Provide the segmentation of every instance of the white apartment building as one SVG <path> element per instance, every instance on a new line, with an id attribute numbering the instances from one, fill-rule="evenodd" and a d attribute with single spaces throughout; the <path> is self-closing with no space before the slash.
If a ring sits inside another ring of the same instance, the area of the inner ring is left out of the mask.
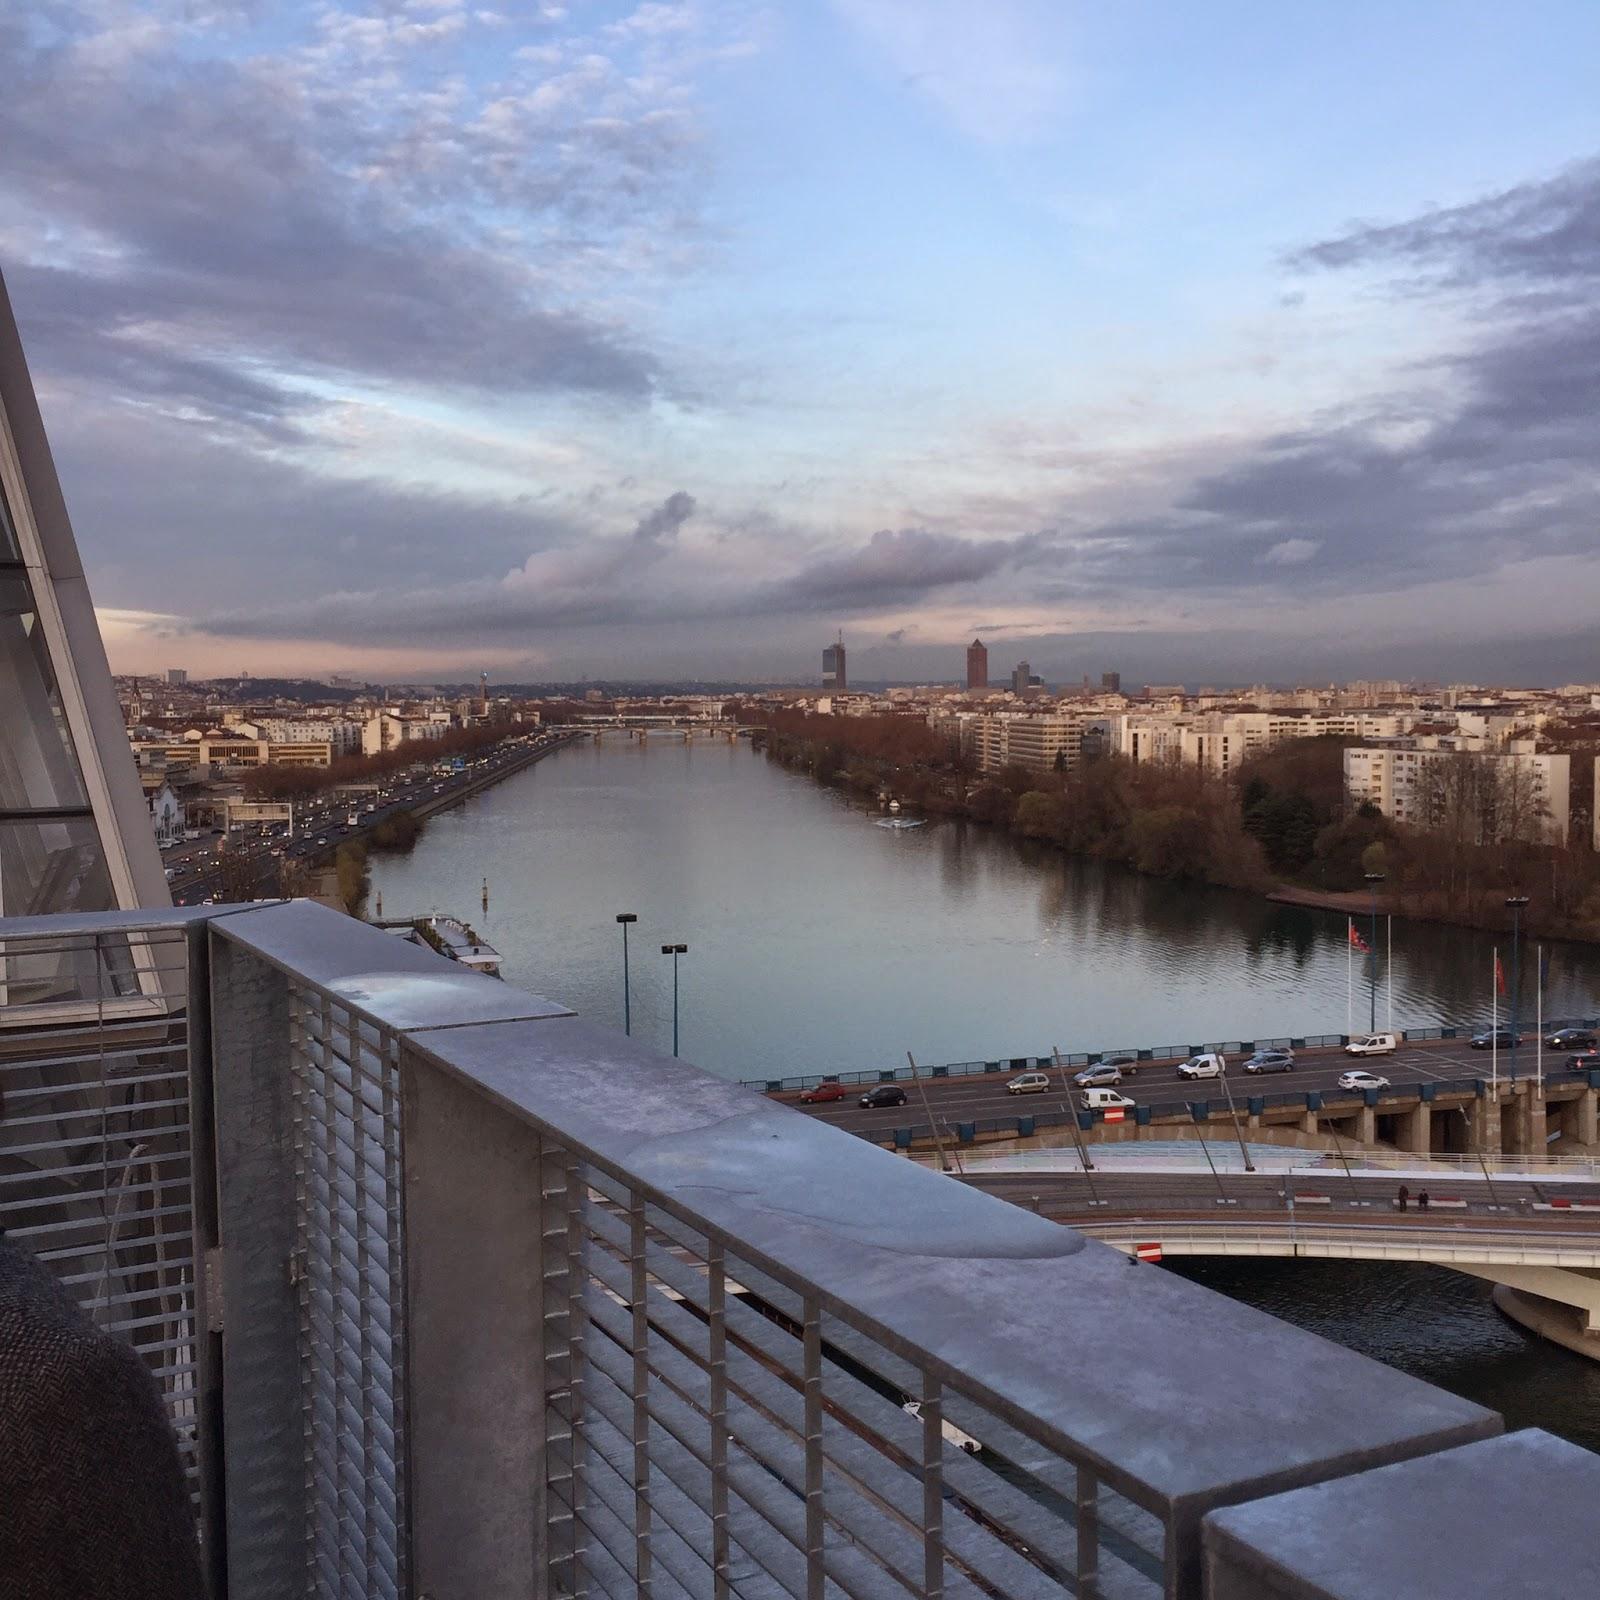
<path id="1" fill-rule="evenodd" d="M 1501 771 L 1527 781 L 1526 799 L 1545 813 L 1539 828 L 1547 842 L 1566 843 L 1570 820 L 1570 755 L 1534 752 L 1530 741 L 1515 742 L 1509 749 L 1473 750 L 1446 736 L 1424 736 L 1387 745 L 1350 747 L 1344 751 L 1344 781 L 1347 800 L 1354 805 L 1370 803 L 1397 821 L 1423 825 L 1423 775 L 1435 763 L 1474 759 L 1495 762 Z"/>
<path id="2" fill-rule="evenodd" d="M 1080 759 L 1085 718 L 1074 714 L 1001 712 L 985 714 L 964 714 L 957 719 L 964 747 L 971 751 L 981 772 L 994 773 L 1011 764 L 1035 771 L 1050 772 L 1075 767 Z"/>
<path id="3" fill-rule="evenodd" d="M 234 724 L 248 736 L 274 744 L 295 744 L 325 742 L 330 746 L 334 759 L 362 753 L 363 724 L 357 720 L 315 717 L 298 718 L 263 718 Z"/>
<path id="4" fill-rule="evenodd" d="M 1110 718 L 1112 750 L 1132 761 L 1177 760 L 1192 762 L 1218 773 L 1232 772 L 1244 758 L 1286 739 L 1332 735 L 1366 740 L 1396 737 L 1409 729 L 1416 716 L 1407 712 L 1324 711 L 1305 713 L 1275 712 L 1189 713 L 1178 715 L 1129 714 Z"/>
<path id="5" fill-rule="evenodd" d="M 392 749 L 406 742 L 442 739 L 451 729 L 449 713 L 432 713 L 422 716 L 406 715 L 386 709 L 368 718 L 362 729 L 361 751 L 368 756 Z"/>

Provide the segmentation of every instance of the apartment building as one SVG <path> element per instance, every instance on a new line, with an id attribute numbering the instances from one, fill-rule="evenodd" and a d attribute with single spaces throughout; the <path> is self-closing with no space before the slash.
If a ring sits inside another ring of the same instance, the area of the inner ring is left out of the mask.
<path id="1" fill-rule="evenodd" d="M 274 743 L 263 739 L 197 737 L 177 741 L 133 740 L 132 748 L 140 768 L 162 771 L 176 777 L 182 775 L 204 776 L 215 769 L 248 769 L 272 763 L 299 767 L 327 767 L 333 759 L 332 747 L 326 740 Z"/>
<path id="2" fill-rule="evenodd" d="M 276 745 L 328 742 L 336 759 L 362 753 L 362 722 L 351 719 L 318 717 L 296 718 L 260 718 L 238 724 L 241 732 Z"/>
<path id="3" fill-rule="evenodd" d="M 362 729 L 361 751 L 365 755 L 374 755 L 412 741 L 441 739 L 452 728 L 449 713 L 431 713 L 423 715 L 408 715 L 388 710 L 375 714 L 367 720 Z"/>
<path id="4" fill-rule="evenodd" d="M 1074 714 L 1004 712 L 964 715 L 954 719 L 965 747 L 972 753 L 981 772 L 994 773 L 1012 764 L 1040 772 L 1051 772 L 1076 766 L 1081 756 L 1084 719 Z"/>
<path id="5" fill-rule="evenodd" d="M 1370 803 L 1395 820 L 1418 826 L 1432 826 L 1439 788 L 1439 764 L 1472 761 L 1485 764 L 1494 777 L 1493 793 L 1485 796 L 1479 812 L 1486 843 L 1506 826 L 1493 818 L 1539 813 L 1539 833 L 1549 843 L 1566 843 L 1570 824 L 1571 756 L 1565 753 L 1535 753 L 1531 741 L 1518 741 L 1504 749 L 1474 749 L 1451 737 L 1427 735 L 1378 746 L 1353 746 L 1344 751 L 1345 796 L 1351 805 Z"/>
<path id="6" fill-rule="evenodd" d="M 1409 712 L 1328 711 L 1303 713 L 1278 712 L 1188 713 L 1179 715 L 1125 714 L 1111 718 L 1111 749 L 1132 761 L 1177 760 L 1192 762 L 1218 773 L 1232 772 L 1244 758 L 1286 739 L 1331 735 L 1366 740 L 1395 737 L 1407 731 L 1416 718 Z"/>

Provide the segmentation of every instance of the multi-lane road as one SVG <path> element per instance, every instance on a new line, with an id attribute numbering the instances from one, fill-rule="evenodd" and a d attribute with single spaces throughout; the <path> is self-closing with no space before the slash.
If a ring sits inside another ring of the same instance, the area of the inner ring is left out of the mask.
<path id="1" fill-rule="evenodd" d="M 1332 1047 L 1298 1052 L 1293 1071 L 1258 1075 L 1242 1072 L 1243 1056 L 1229 1058 L 1228 1087 L 1215 1079 L 1186 1080 L 1178 1077 L 1176 1061 L 1142 1062 L 1132 1074 L 1124 1067 L 1120 1092 L 1139 1103 L 1156 1105 L 1198 1100 L 1224 1106 L 1229 1088 L 1241 1111 L 1250 1094 L 1336 1092 L 1339 1075 L 1354 1068 L 1375 1072 L 1398 1086 L 1490 1076 L 1491 1053 L 1471 1050 L 1464 1039 L 1403 1044 L 1394 1054 L 1355 1059 Z M 928 1110 L 937 1120 L 952 1123 L 1014 1117 L 1035 1111 L 1059 1113 L 1067 1109 L 1062 1080 L 1081 1068 L 1050 1070 L 1051 1090 L 1041 1093 L 1011 1095 L 1005 1085 L 1021 1074 L 1013 1070 L 956 1077 L 898 1080 L 908 1097 L 905 1107 L 861 1108 L 857 1101 L 872 1084 L 845 1085 L 845 1099 L 814 1106 L 801 1104 L 798 1092 L 784 1092 L 774 1097 L 854 1133 L 926 1123 Z M 1537 1055 L 1531 1038 L 1517 1052 L 1499 1051 L 1498 1070 L 1502 1079 L 1534 1075 Z M 1569 1052 L 1544 1050 L 1545 1070 L 1564 1067 Z"/>
<path id="2" fill-rule="evenodd" d="M 1296 1209 L 1309 1224 L 1320 1221 L 1392 1223 L 1397 1217 L 1433 1222 L 1459 1218 L 1512 1215 L 1545 1226 L 1592 1234 L 1600 1231 L 1600 1213 L 1545 1208 L 1557 1200 L 1584 1205 L 1600 1204 L 1600 1183 L 1587 1179 L 1498 1176 L 1488 1180 L 1466 1168 L 1459 1176 L 1446 1172 L 1347 1173 L 1329 1163 L 1314 1171 L 1240 1173 L 1237 1169 L 1210 1173 L 1197 1161 L 1193 1172 L 1142 1169 L 1133 1162 L 1100 1161 L 1093 1171 L 1018 1169 L 970 1158 L 963 1163 L 962 1181 L 1059 1220 L 1092 1220 L 1131 1216 L 1186 1216 L 1233 1221 L 1254 1216 L 1281 1218 Z M 1399 1212 L 1398 1191 L 1403 1182 L 1409 1189 L 1408 1211 Z M 1422 1189 L 1429 1193 L 1430 1209 L 1422 1213 L 1415 1202 Z M 1095 1146 L 1091 1161 L 1104 1154 Z"/>
<path id="3" fill-rule="evenodd" d="M 433 811 L 527 764 L 531 757 L 571 738 L 569 730 L 554 729 L 505 743 L 465 763 L 461 771 L 438 772 L 425 752 L 420 752 L 417 766 L 403 774 L 390 775 L 368 793 L 316 797 L 296 807 L 293 835 L 281 822 L 259 830 L 238 829 L 225 841 L 221 829 L 162 851 L 175 905 L 206 904 L 224 897 L 224 886 L 234 898 L 267 897 L 282 893 L 287 865 L 311 866 L 329 859 L 341 843 L 364 835 L 385 819 L 403 811 Z"/>

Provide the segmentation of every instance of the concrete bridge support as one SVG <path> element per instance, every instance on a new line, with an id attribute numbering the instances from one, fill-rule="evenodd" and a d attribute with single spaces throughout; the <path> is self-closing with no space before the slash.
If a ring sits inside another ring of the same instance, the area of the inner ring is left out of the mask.
<path id="1" fill-rule="evenodd" d="M 1600 1274 L 1586 1269 L 1507 1265 L 1479 1265 L 1451 1262 L 1453 1268 L 1496 1284 L 1495 1303 L 1517 1322 L 1592 1359 L 1600 1360 Z"/>
<path id="2" fill-rule="evenodd" d="M 1406 1152 L 1425 1156 L 1430 1153 L 1432 1136 L 1431 1117 L 1431 1102 L 1419 1100 L 1416 1107 L 1397 1116 L 1397 1144 Z"/>
<path id="3" fill-rule="evenodd" d="M 1546 1138 L 1547 1128 L 1546 1105 L 1536 1083 L 1524 1081 L 1513 1086 L 1511 1136 L 1508 1153 L 1520 1155 L 1544 1154 L 1547 1147 Z"/>

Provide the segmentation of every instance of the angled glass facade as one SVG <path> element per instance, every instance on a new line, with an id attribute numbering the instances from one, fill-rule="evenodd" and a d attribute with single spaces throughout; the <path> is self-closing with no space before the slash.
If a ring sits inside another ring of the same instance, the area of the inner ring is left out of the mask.
<path id="1" fill-rule="evenodd" d="M 63 705 L 28 571 L 23 563 L 10 509 L 0 495 L 0 707 L 5 708 L 0 720 L 0 916 L 108 909 L 115 904 L 101 839 Z"/>

